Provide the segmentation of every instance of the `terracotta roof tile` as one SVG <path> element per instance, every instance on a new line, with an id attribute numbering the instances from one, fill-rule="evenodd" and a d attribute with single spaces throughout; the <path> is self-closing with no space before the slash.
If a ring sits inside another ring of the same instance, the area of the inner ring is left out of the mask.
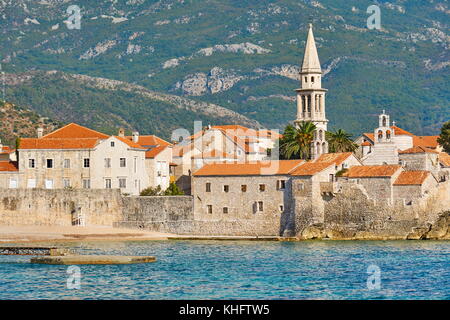
<path id="1" fill-rule="evenodd" d="M 154 158 L 159 154 L 164 151 L 167 147 L 168 146 L 157 146 L 159 147 L 155 147 L 147 151 L 146 150 L 145 157 L 148 159 L 152 159 Z"/>
<path id="2" fill-rule="evenodd" d="M 344 153 L 331 153 L 323 154 L 316 160 L 315 161 L 316 163 L 320 162 L 333 163 L 336 165 L 340 165 L 341 164 L 346 160 L 351 157 L 353 153 L 351 152 L 346 152 Z"/>
<path id="3" fill-rule="evenodd" d="M 438 144 L 437 139 L 440 137 L 438 136 L 414 136 L 413 139 L 413 144 L 414 146 L 418 146 L 430 148 L 434 149 L 438 147 L 439 143 Z"/>
<path id="4" fill-rule="evenodd" d="M 374 142 L 374 133 L 363 133 L 364 136 L 373 142 Z"/>
<path id="5" fill-rule="evenodd" d="M 349 170 L 342 175 L 349 178 L 359 178 L 382 177 L 390 177 L 394 175 L 402 167 L 399 165 L 373 165 L 371 166 L 354 166 L 348 169 Z"/>
<path id="6" fill-rule="evenodd" d="M 413 136 L 415 135 L 399 127 L 395 126 L 391 126 L 392 129 L 394 129 L 394 134 L 397 135 L 406 135 Z"/>
<path id="7" fill-rule="evenodd" d="M 399 154 L 407 154 L 424 153 L 438 153 L 437 151 L 424 147 L 418 146 L 414 146 L 414 147 L 401 151 L 399 151 Z"/>
<path id="8" fill-rule="evenodd" d="M 290 174 L 294 176 L 312 176 L 323 171 L 324 170 L 334 166 L 334 163 L 326 162 L 308 162 L 303 164 L 291 172 Z"/>
<path id="9" fill-rule="evenodd" d="M 450 155 L 444 152 L 441 152 L 439 155 L 439 162 L 445 167 L 450 167 Z"/>
<path id="10" fill-rule="evenodd" d="M 157 146 L 167 146 L 172 145 L 172 144 L 154 135 L 140 135 L 137 143 L 142 146 L 146 147 Z M 128 140 L 132 141 L 132 137 L 130 136 L 125 136 Z"/>
<path id="11" fill-rule="evenodd" d="M 0 161 L 0 172 L 13 172 L 18 171 L 18 166 L 17 162 L 5 161 Z"/>
<path id="12" fill-rule="evenodd" d="M 394 185 L 422 185 L 423 183 L 427 178 L 430 174 L 430 172 L 428 171 L 405 171 L 400 173 L 400 174 L 394 183 Z"/>
<path id="13" fill-rule="evenodd" d="M 42 139 L 46 139 L 51 138 L 51 139 L 58 138 L 94 138 L 105 139 L 109 137 L 108 135 L 99 132 L 79 125 L 74 123 L 71 123 L 67 125 L 48 134 L 42 137 Z"/>
<path id="14" fill-rule="evenodd" d="M 98 138 L 83 138 L 75 139 L 71 138 L 59 139 L 54 139 L 22 138 L 20 140 L 19 149 L 90 149 L 94 148 L 97 144 L 99 140 Z"/>
<path id="15" fill-rule="evenodd" d="M 193 174 L 195 176 L 247 176 L 270 175 L 286 175 L 305 161 L 301 160 L 278 160 L 276 161 L 264 161 L 252 163 L 225 163 L 207 164 Z"/>
<path id="16" fill-rule="evenodd" d="M 128 145 L 130 147 L 136 149 L 146 150 L 148 148 L 143 147 L 140 145 L 131 141 L 125 137 L 115 136 L 114 137 Z"/>

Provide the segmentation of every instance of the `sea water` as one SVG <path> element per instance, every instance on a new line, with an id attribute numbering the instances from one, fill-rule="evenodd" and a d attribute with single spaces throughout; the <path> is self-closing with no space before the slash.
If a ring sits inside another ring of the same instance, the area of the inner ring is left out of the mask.
<path id="1" fill-rule="evenodd" d="M 139 242 L 81 242 L 62 245 L 82 254 L 141 255 L 154 255 L 158 259 L 156 263 L 127 265 L 81 265 L 74 269 L 67 266 L 29 264 L 30 257 L 20 256 L 0 256 L 0 299 L 450 299 L 450 241 L 314 241 L 292 242 L 249 241 L 143 241 Z"/>

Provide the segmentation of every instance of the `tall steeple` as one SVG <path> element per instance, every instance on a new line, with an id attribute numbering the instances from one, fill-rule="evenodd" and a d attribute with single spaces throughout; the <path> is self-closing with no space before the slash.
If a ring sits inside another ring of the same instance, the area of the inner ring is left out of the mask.
<path id="1" fill-rule="evenodd" d="M 314 134 L 313 142 L 311 145 L 311 155 L 312 159 L 317 159 L 322 153 L 328 153 L 328 144 L 325 138 L 325 134 L 327 127 L 328 120 L 326 119 L 325 106 L 325 95 L 327 90 L 322 88 L 321 79 L 322 75 L 322 71 L 313 33 L 312 23 L 309 27 L 303 61 L 300 73 L 301 81 L 301 88 L 296 90 L 297 94 L 297 118 L 295 122 L 297 125 L 302 122 L 307 121 L 313 122 L 317 128 Z"/>
<path id="2" fill-rule="evenodd" d="M 320 62 L 316 46 L 312 28 L 312 24 L 310 24 L 306 44 L 303 62 L 301 72 L 306 73 L 321 73 L 321 69 Z"/>

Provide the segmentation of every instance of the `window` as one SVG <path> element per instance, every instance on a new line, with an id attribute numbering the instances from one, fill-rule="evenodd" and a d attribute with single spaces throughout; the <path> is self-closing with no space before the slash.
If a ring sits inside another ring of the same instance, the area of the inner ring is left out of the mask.
<path id="1" fill-rule="evenodd" d="M 27 188 L 36 188 L 36 179 L 28 179 L 27 186 Z"/>
<path id="2" fill-rule="evenodd" d="M 85 158 L 84 161 L 84 162 L 83 164 L 84 168 L 89 168 L 90 166 L 90 160 L 89 158 Z"/>
<path id="3" fill-rule="evenodd" d="M 120 178 L 119 181 L 119 188 L 126 188 L 126 179 L 124 178 Z"/>
<path id="4" fill-rule="evenodd" d="M 280 205 L 279 208 L 280 212 L 283 212 L 284 210 L 284 205 Z"/>
<path id="5" fill-rule="evenodd" d="M 330 174 L 329 177 L 329 182 L 333 182 L 334 180 L 334 174 Z"/>
<path id="6" fill-rule="evenodd" d="M 306 84 L 308 82 L 308 78 L 306 77 L 304 79 Z"/>
<path id="7" fill-rule="evenodd" d="M 111 179 L 105 179 L 105 188 L 107 189 L 111 189 L 112 187 Z"/>
<path id="8" fill-rule="evenodd" d="M 49 179 L 46 179 L 45 182 L 45 188 L 48 189 L 53 189 L 53 180 Z"/>
<path id="9" fill-rule="evenodd" d="M 120 167 L 126 167 L 126 158 L 120 158 Z"/>
<path id="10" fill-rule="evenodd" d="M 66 169 L 70 168 L 70 159 L 65 159 L 64 158 L 63 167 Z"/>
<path id="11" fill-rule="evenodd" d="M 106 158 L 104 159 L 105 163 L 105 168 L 111 168 L 111 158 Z"/>
<path id="12" fill-rule="evenodd" d="M 91 185 L 90 187 L 90 179 L 83 179 L 83 188 L 86 189 L 90 189 Z"/>
<path id="13" fill-rule="evenodd" d="M 247 185 L 241 185 L 241 190 L 242 192 L 246 192 L 247 190 Z"/>
<path id="14" fill-rule="evenodd" d="M 259 186 L 259 190 L 260 192 L 264 192 L 265 190 L 265 184 L 260 184 Z"/>
<path id="15" fill-rule="evenodd" d="M 304 189 L 304 184 L 303 183 L 299 183 L 297 187 L 298 191 L 303 191 Z"/>
<path id="16" fill-rule="evenodd" d="M 36 162 L 35 164 L 35 159 L 29 159 L 29 168 L 35 168 Z"/>
<path id="17" fill-rule="evenodd" d="M 228 214 L 228 207 L 223 207 L 223 212 L 224 214 Z"/>
<path id="18" fill-rule="evenodd" d="M 311 79 L 312 83 L 316 82 L 315 81 L 315 78 L 313 76 Z"/>
<path id="19" fill-rule="evenodd" d="M 261 212 L 265 209 L 264 208 L 263 201 L 258 201 L 258 211 Z"/>
<path id="20" fill-rule="evenodd" d="M 47 159 L 46 162 L 46 167 L 49 168 L 53 168 L 53 159 Z"/>
<path id="21" fill-rule="evenodd" d="M 18 188 L 18 182 L 17 178 L 10 178 L 9 183 L 9 188 L 14 189 Z"/>
<path id="22" fill-rule="evenodd" d="M 280 190 L 284 190 L 286 186 L 286 180 L 278 180 L 277 183 L 277 189 Z"/>
<path id="23" fill-rule="evenodd" d="M 137 157 L 134 157 L 134 173 L 137 173 Z"/>
<path id="24" fill-rule="evenodd" d="M 115 147 L 115 142 L 113 141 L 111 141 L 111 145 L 110 143 L 111 147 Z"/>
<path id="25" fill-rule="evenodd" d="M 229 185 L 224 185 L 223 187 L 223 191 L 227 193 L 229 192 Z"/>
<path id="26" fill-rule="evenodd" d="M 71 186 L 70 179 L 66 178 L 63 178 L 63 187 L 65 188 L 69 188 Z"/>
<path id="27" fill-rule="evenodd" d="M 212 210 L 212 205 L 207 205 L 207 212 L 208 214 L 212 214 L 213 213 Z"/>
<path id="28" fill-rule="evenodd" d="M 206 192 L 211 192 L 211 183 L 206 183 Z"/>

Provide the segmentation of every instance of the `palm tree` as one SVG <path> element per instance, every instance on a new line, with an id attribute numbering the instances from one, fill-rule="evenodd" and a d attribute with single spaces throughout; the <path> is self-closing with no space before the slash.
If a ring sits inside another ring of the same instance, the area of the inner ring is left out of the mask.
<path id="1" fill-rule="evenodd" d="M 282 157 L 286 159 L 308 159 L 310 156 L 310 147 L 313 140 L 314 133 L 316 129 L 316 125 L 310 121 L 300 122 L 297 127 L 290 125 L 286 126 L 283 136 L 280 142 L 280 149 Z"/>
<path id="2" fill-rule="evenodd" d="M 358 145 L 353 142 L 351 138 L 352 135 L 341 129 L 339 129 L 334 132 L 327 132 L 326 134 L 326 138 L 328 142 L 329 146 L 329 152 L 333 153 L 342 152 L 354 152 L 358 147 Z"/>

